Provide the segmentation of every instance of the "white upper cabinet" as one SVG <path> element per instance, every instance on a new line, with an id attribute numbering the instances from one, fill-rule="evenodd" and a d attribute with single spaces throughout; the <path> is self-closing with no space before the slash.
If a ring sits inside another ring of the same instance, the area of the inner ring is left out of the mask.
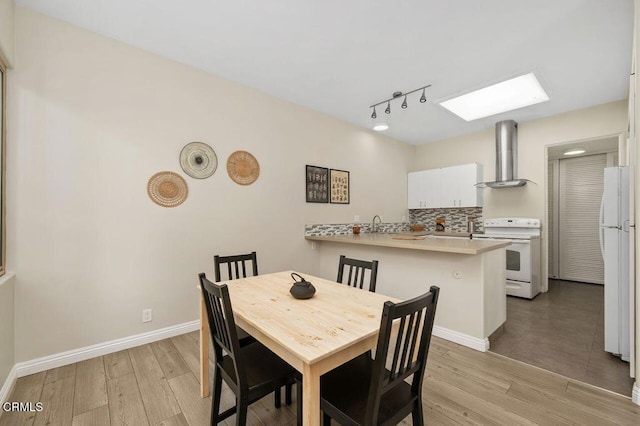
<path id="1" fill-rule="evenodd" d="M 474 163 L 462 165 L 408 173 L 408 209 L 433 208 L 472 207 L 479 207 L 483 206 L 482 190 L 474 185 L 483 181 L 483 169 L 481 164 Z"/>
<path id="2" fill-rule="evenodd" d="M 424 171 L 420 171 L 416 172 L 412 172 L 408 173 L 408 209 L 417 209 L 422 208 L 424 202 L 423 195 L 425 193 L 424 180 Z"/>
<path id="3" fill-rule="evenodd" d="M 431 208 L 438 207 L 440 196 L 440 181 L 441 183 L 440 169 L 434 169 L 408 173 L 408 209 Z"/>

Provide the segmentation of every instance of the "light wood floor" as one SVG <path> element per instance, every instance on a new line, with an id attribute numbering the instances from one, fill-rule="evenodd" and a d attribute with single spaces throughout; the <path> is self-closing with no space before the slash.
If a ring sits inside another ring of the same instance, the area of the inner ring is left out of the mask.
<path id="1" fill-rule="evenodd" d="M 18 379 L 9 401 L 30 402 L 42 401 L 45 410 L 37 413 L 6 412 L 0 418 L 0 426 L 15 425 L 137 425 L 191 426 L 208 424 L 211 399 L 200 399 L 198 379 L 198 333 L 191 333 Z M 482 353 L 433 337 L 424 384 L 425 423 L 431 425 L 640 425 L 640 409 L 627 398 L 491 353 Z M 273 395 L 250 406 L 249 425 L 295 425 L 295 405 L 277 410 L 273 408 Z M 227 388 L 223 395 L 224 408 L 234 403 L 232 394 Z M 226 424 L 234 424 L 234 418 L 229 418 Z M 412 424 L 409 417 L 403 424 Z"/>

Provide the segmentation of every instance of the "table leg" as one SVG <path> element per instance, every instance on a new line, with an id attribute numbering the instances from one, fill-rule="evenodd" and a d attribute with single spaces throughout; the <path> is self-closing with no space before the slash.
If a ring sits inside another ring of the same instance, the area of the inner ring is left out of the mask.
<path id="1" fill-rule="evenodd" d="M 303 368 L 303 410 L 302 417 L 304 426 L 320 426 L 320 375 L 317 366 L 305 364 Z"/>
<path id="2" fill-rule="evenodd" d="M 209 332 L 207 316 L 205 302 L 202 294 L 200 294 L 200 373 L 201 395 L 202 399 L 208 397 L 210 393 L 209 378 Z"/>

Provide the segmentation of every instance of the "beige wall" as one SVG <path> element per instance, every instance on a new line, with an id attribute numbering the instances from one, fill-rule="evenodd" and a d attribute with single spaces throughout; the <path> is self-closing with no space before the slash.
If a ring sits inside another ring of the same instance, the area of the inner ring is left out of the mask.
<path id="1" fill-rule="evenodd" d="M 546 208 L 546 147 L 550 145 L 626 132 L 628 116 L 627 101 L 624 100 L 528 122 L 518 124 L 518 148 L 519 152 L 518 171 L 519 177 L 529 179 L 536 183 L 519 188 L 497 189 L 485 189 L 483 214 L 484 218 L 515 216 L 541 218 L 543 228 L 542 251 L 543 266 L 540 276 L 547 277 L 546 263 L 547 255 Z M 422 145 L 417 148 L 412 170 L 419 170 L 475 162 L 484 164 L 484 181 L 495 181 L 495 137 L 493 128 L 487 131 Z"/>
<path id="2" fill-rule="evenodd" d="M 16 273 L 16 334 L 24 337 L 16 343 L 17 362 L 198 319 L 196 283 L 198 271 L 212 274 L 213 255 L 257 251 L 261 273 L 291 268 L 316 273 L 318 253 L 303 239 L 304 223 L 351 222 L 356 213 L 366 220 L 379 213 L 387 221 L 399 221 L 406 212 L 406 175 L 414 148 L 245 87 L 18 7 L 16 11 L 16 45 L 19 56 L 9 78 L 8 155 L 8 264 Z M 305 204 L 304 183 L 305 163 L 351 171 L 351 205 Z M 152 173 L 168 169 L 186 176 L 190 196 L 182 206 L 170 209 L 157 206 L 148 199 L 145 186 Z M 219 168 L 211 178 L 197 181 L 183 174 L 177 158 L 182 147 L 191 140 L 209 143 L 218 154 Z M 257 183 L 246 187 L 233 183 L 226 174 L 225 161 L 234 150 L 252 151 L 260 163 L 261 173 Z M 154 321 L 143 325 L 140 312 L 152 307 Z"/>
<path id="3" fill-rule="evenodd" d="M 14 292 L 15 282 L 13 273 L 0 278 L 0 388 L 2 388 L 9 373 L 14 366 L 15 358 L 14 318 Z"/>
<path id="4" fill-rule="evenodd" d="M 12 67 L 14 63 L 14 5 L 13 0 L 0 0 L 0 58 L 5 62 L 8 67 Z"/>

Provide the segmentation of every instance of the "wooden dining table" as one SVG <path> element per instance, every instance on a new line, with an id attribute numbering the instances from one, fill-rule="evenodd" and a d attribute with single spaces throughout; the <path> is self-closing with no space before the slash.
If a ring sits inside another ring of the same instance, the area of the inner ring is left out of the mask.
<path id="1" fill-rule="evenodd" d="M 236 324 L 242 328 L 303 374 L 303 411 L 302 416 L 304 425 L 320 425 L 320 376 L 353 358 L 375 347 L 379 330 L 383 305 L 385 301 L 399 302 L 395 298 L 351 287 L 307 274 L 300 273 L 306 280 L 312 282 L 316 290 L 314 297 L 306 300 L 299 300 L 292 297 L 289 291 L 294 281 L 291 276 L 292 270 L 221 282 L 228 286 Z M 201 296 L 201 326 L 200 330 L 201 366 L 201 397 L 209 396 L 209 332 L 204 301 Z"/>

